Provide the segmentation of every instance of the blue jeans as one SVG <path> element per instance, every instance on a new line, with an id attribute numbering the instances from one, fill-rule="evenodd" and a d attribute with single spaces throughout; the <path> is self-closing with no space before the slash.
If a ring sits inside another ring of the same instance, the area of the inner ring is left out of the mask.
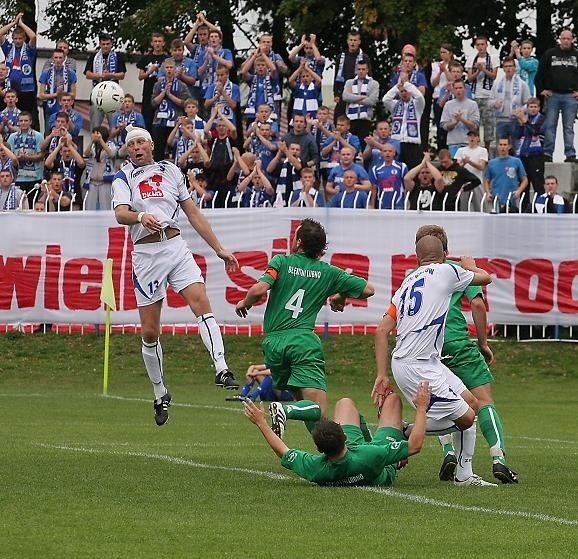
<path id="1" fill-rule="evenodd" d="M 496 119 L 496 146 L 500 138 L 509 138 L 512 147 L 513 153 L 516 153 L 517 146 L 518 142 L 518 138 L 516 137 L 517 129 L 518 129 L 517 120 L 510 119 L 506 121 Z"/>
<path id="2" fill-rule="evenodd" d="M 566 158 L 575 157 L 576 153 L 574 145 L 574 122 L 576 117 L 578 106 L 578 100 L 574 97 L 572 93 L 561 93 L 553 92 L 552 96 L 547 98 L 544 105 L 544 109 L 546 117 L 545 122 L 545 130 L 544 153 L 549 156 L 552 156 L 555 146 L 556 133 L 559 114 L 562 113 L 563 138 L 564 144 L 564 151 Z"/>

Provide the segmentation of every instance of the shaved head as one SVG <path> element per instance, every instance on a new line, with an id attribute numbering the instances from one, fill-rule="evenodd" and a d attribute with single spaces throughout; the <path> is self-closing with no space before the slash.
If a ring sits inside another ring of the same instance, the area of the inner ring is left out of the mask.
<path id="1" fill-rule="evenodd" d="M 426 235 L 419 239 L 416 244 L 416 254 L 420 265 L 435 262 L 444 262 L 444 251 L 442 241 L 438 238 L 431 235 Z"/>

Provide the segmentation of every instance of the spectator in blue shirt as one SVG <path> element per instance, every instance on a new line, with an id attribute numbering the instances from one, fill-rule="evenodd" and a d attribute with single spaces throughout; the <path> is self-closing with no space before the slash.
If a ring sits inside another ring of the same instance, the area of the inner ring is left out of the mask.
<path id="1" fill-rule="evenodd" d="M 500 138 L 498 142 L 498 157 L 490 160 L 484 174 L 484 189 L 490 201 L 494 203 L 494 208 L 496 211 L 503 212 L 507 211 L 507 205 L 511 209 L 517 208 L 519 202 L 526 189 L 528 182 L 526 172 L 520 159 L 509 155 L 511 144 L 509 138 Z"/>
<path id="2" fill-rule="evenodd" d="M 331 200 L 331 207 L 336 208 L 352 208 L 367 209 L 368 205 L 368 193 L 358 188 L 362 185 L 358 185 L 358 176 L 355 170 L 349 169 L 344 172 L 343 177 L 343 185 L 344 189 L 337 193 Z"/>

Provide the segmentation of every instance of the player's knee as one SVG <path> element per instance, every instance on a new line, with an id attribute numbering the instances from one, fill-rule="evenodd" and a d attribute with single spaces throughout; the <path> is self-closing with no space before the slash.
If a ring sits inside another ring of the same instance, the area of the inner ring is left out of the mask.
<path id="1" fill-rule="evenodd" d="M 338 400 L 335 406 L 335 414 L 344 412 L 349 411 L 357 411 L 356 405 L 353 399 L 345 397 Z"/>
<path id="2" fill-rule="evenodd" d="M 345 407 L 351 406 L 355 407 L 355 403 L 352 398 L 344 397 L 346 398 L 342 398 L 337 401 L 336 406 Z"/>
<path id="3" fill-rule="evenodd" d="M 141 327 L 141 335 L 143 340 L 147 343 L 152 343 L 157 341 L 159 337 L 160 333 L 160 329 L 156 326 L 152 324 L 143 323 Z"/>
<path id="4" fill-rule="evenodd" d="M 471 427 L 474 423 L 476 413 L 471 407 L 466 413 L 455 421 L 456 426 L 461 430 L 465 430 Z"/>

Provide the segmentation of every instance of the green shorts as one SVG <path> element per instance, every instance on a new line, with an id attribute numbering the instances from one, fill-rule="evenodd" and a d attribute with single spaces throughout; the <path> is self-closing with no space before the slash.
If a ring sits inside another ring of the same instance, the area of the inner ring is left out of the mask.
<path id="1" fill-rule="evenodd" d="M 343 430 L 347 437 L 346 443 L 360 445 L 364 444 L 383 445 L 404 440 L 403 433 L 399 430 L 392 427 L 381 427 L 377 429 L 373 435 L 372 443 L 367 443 L 364 438 L 361 429 L 357 425 L 346 424 L 342 426 Z"/>
<path id="2" fill-rule="evenodd" d="M 321 341 L 315 333 L 307 330 L 293 330 L 288 332 L 269 334 L 265 337 L 262 346 L 265 364 L 271 371 L 274 388 L 280 390 L 287 388 L 314 388 L 326 391 L 327 386 L 326 379 L 324 354 Z"/>
<path id="3" fill-rule="evenodd" d="M 453 342 L 445 342 L 443 348 L 443 355 L 449 357 L 443 357 L 442 362 L 446 366 L 457 376 L 462 380 L 468 389 L 473 389 L 493 381 L 493 376 L 476 344 L 473 340 L 462 340 Z"/>
<path id="4" fill-rule="evenodd" d="M 365 445 L 385 445 L 404 440 L 403 434 L 400 430 L 390 427 L 381 427 L 375 432 L 371 443 L 367 443 L 364 439 L 362 431 L 357 425 L 346 424 L 341 426 L 347 438 L 346 442 L 347 446 L 354 445 L 360 446 Z M 392 486 L 396 477 L 397 471 L 394 465 L 389 465 L 384 467 L 383 471 L 373 485 L 384 486 Z"/>

